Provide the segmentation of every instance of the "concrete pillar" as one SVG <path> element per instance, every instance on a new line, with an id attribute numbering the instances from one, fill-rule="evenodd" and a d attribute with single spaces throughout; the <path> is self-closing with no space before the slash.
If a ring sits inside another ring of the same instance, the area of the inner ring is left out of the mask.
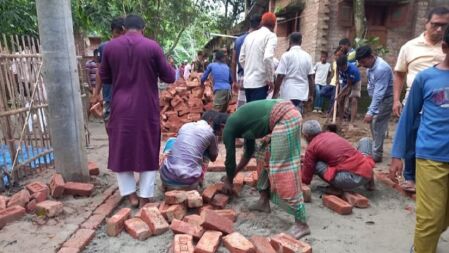
<path id="1" fill-rule="evenodd" d="M 49 122 L 52 144 L 54 151 L 56 170 L 63 175 L 65 180 L 76 181 L 85 181 L 89 179 L 87 165 L 84 132 L 84 120 L 82 110 L 81 93 L 79 81 L 75 48 L 72 17 L 70 0 L 38 0 L 36 3 L 41 47 L 41 51 L 43 58 L 43 76 L 48 95 L 49 115 Z"/>

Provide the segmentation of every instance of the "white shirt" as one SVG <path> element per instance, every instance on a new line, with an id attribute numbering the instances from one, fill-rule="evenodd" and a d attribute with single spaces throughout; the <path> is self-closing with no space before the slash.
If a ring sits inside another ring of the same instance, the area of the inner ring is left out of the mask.
<path id="1" fill-rule="evenodd" d="M 190 76 L 192 67 L 190 63 L 185 66 L 183 76 L 185 80 L 189 80 L 188 79 Z"/>
<path id="2" fill-rule="evenodd" d="M 244 69 L 244 75 L 243 88 L 258 88 L 266 86 L 266 81 L 273 81 L 274 72 L 273 61 L 274 54 L 277 43 L 277 36 L 266 27 L 260 27 L 262 28 L 248 34 L 242 46 L 239 58 L 239 62 Z"/>
<path id="3" fill-rule="evenodd" d="M 283 99 L 289 99 L 287 100 L 295 99 L 303 101 L 307 101 L 309 94 L 309 88 L 308 75 L 314 74 L 312 61 L 312 57 L 299 46 L 292 46 L 289 51 L 284 53 L 281 58 L 280 62 L 276 71 L 276 74 L 286 75 L 285 76 L 281 85 L 280 90 L 280 98 Z"/>
<path id="4" fill-rule="evenodd" d="M 323 64 L 322 62 L 317 62 L 315 65 L 314 69 L 315 73 L 315 84 L 326 85 L 327 85 L 327 80 L 329 72 L 331 72 L 331 64 L 327 62 Z"/>

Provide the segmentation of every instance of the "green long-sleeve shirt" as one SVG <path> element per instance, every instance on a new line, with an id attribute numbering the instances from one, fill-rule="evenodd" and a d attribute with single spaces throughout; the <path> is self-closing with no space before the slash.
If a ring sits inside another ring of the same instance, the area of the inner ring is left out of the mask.
<path id="1" fill-rule="evenodd" d="M 226 158 L 225 162 L 226 172 L 229 179 L 233 179 L 236 167 L 235 146 L 235 142 L 236 138 L 244 138 L 244 156 L 247 158 L 251 158 L 255 150 L 255 141 L 257 138 L 261 138 L 271 133 L 269 126 L 269 122 L 272 109 L 275 104 L 284 101 L 277 99 L 271 100 L 261 100 L 248 103 L 239 108 L 239 109 L 228 118 L 223 133 L 223 139 L 226 149 Z"/>

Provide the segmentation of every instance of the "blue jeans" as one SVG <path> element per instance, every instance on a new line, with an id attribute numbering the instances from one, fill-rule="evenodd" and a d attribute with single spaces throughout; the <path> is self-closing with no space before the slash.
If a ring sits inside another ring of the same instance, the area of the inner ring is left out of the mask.
<path id="1" fill-rule="evenodd" d="M 318 84 L 315 84 L 315 92 L 314 105 L 314 109 L 318 110 L 322 110 L 323 102 L 323 100 L 320 94 L 321 90 L 326 86 Z"/>
<path id="2" fill-rule="evenodd" d="M 266 98 L 268 94 L 268 86 L 264 86 L 264 87 L 248 89 L 245 88 L 245 90 L 246 102 L 248 103 L 253 101 L 262 100 L 266 99 Z"/>
<path id="3" fill-rule="evenodd" d="M 417 135 L 417 131 L 419 127 L 420 123 L 420 118 L 417 118 L 413 125 L 414 130 L 412 135 L 408 136 L 406 143 L 407 150 L 404 159 L 404 170 L 403 175 L 405 180 L 410 181 L 415 181 L 416 163 L 416 156 L 415 152 Z"/>
<path id="4" fill-rule="evenodd" d="M 328 99 L 330 101 L 329 104 L 328 112 L 330 112 L 333 107 L 334 100 L 335 94 L 335 86 L 330 85 L 326 85 L 320 89 L 320 96 L 322 101 L 322 97 L 324 97 Z"/>

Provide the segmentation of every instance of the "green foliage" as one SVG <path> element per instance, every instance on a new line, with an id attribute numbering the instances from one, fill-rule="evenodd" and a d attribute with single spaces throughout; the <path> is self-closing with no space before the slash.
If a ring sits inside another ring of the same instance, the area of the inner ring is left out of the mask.
<path id="1" fill-rule="evenodd" d="M 380 41 L 379 37 L 371 37 L 369 38 L 362 38 L 364 39 L 359 38 L 355 38 L 354 43 L 355 48 L 366 45 L 370 45 L 371 47 L 377 55 L 382 56 L 388 54 L 389 50 L 380 43 Z"/>
<path id="2" fill-rule="evenodd" d="M 35 0 L 0 0 L 0 20 L 2 21 L 2 25 L 0 27 L 0 34 L 9 34 L 26 35 L 30 35 L 37 36 L 37 22 Z"/>

